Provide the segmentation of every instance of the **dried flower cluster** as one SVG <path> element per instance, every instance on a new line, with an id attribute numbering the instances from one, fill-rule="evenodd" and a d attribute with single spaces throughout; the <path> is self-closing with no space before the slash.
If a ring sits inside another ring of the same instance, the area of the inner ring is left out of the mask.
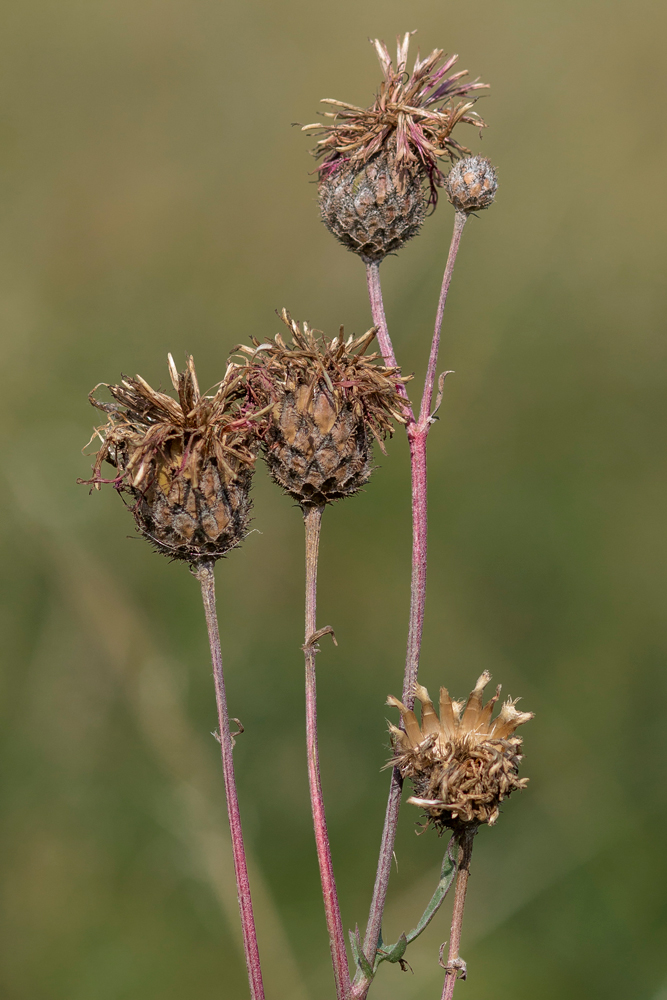
<path id="1" fill-rule="evenodd" d="M 89 402 L 109 415 L 107 423 L 95 430 L 102 444 L 96 456 L 91 484 L 97 488 L 106 481 L 133 499 L 132 510 L 139 530 L 164 554 L 193 563 L 217 559 L 240 542 L 246 533 L 251 504 L 249 493 L 258 444 L 254 429 L 255 416 L 245 414 L 241 406 L 245 394 L 241 377 L 231 368 L 213 396 L 200 395 L 193 359 L 189 356 L 186 370 L 179 374 L 170 355 L 168 369 L 179 400 L 152 388 L 140 377 L 124 377 L 120 385 L 105 385 L 115 402 L 100 402 L 92 391 Z M 105 461 L 118 470 L 113 480 L 102 479 L 101 468 Z"/>
<path id="2" fill-rule="evenodd" d="M 243 371 L 251 405 L 260 410 L 269 407 L 271 411 L 263 430 L 265 458 L 271 475 L 280 486 L 303 505 L 321 505 L 354 494 L 367 482 L 371 473 L 372 442 L 392 433 L 392 421 L 405 422 L 399 387 L 405 380 L 397 368 L 387 368 L 378 362 L 379 354 L 364 356 L 375 336 L 375 328 L 356 339 L 345 339 L 342 327 L 339 336 L 330 340 L 304 323 L 302 329 L 284 309 L 280 317 L 291 333 L 292 342 L 287 345 L 279 333 L 269 344 L 253 340 L 253 347 L 243 346 L 237 348 L 247 356 Z"/>
<path id="3" fill-rule="evenodd" d="M 321 176 L 327 176 L 345 164 L 359 168 L 393 143 L 394 162 L 400 192 L 411 182 L 413 165 L 423 169 L 431 184 L 440 186 L 444 180 L 437 161 L 444 157 L 454 159 L 470 151 L 451 136 L 458 122 L 484 127 L 483 120 L 471 110 L 476 100 L 466 100 L 471 93 L 489 87 L 477 79 L 467 83 L 460 82 L 467 74 L 467 69 L 446 76 L 458 60 L 458 55 L 451 56 L 439 67 L 444 51 L 436 48 L 424 61 L 417 55 L 411 76 L 406 73 L 410 33 L 397 40 L 397 59 L 395 68 L 385 42 L 373 39 L 383 73 L 380 90 L 371 106 L 366 109 L 328 98 L 321 102 L 337 107 L 334 113 L 324 113 L 334 121 L 324 127 L 320 122 L 305 126 L 304 130 L 318 129 L 325 134 L 316 146 L 315 155 L 325 158 L 319 169 Z"/>
<path id="4" fill-rule="evenodd" d="M 478 81 L 461 82 L 467 71 L 449 73 L 459 58 L 455 55 L 443 60 L 443 50 L 436 49 L 422 61 L 418 53 L 411 75 L 406 72 L 410 33 L 397 41 L 397 58 L 395 67 L 384 42 L 373 40 L 383 72 L 383 81 L 373 104 L 368 109 L 331 99 L 323 101 L 337 110 L 324 113 L 332 122 L 306 125 L 303 130 L 317 130 L 321 135 L 313 154 L 323 160 L 318 169 L 321 214 L 326 226 L 346 248 L 360 255 L 367 262 L 380 261 L 418 233 L 428 204 L 436 205 L 438 188 L 445 182 L 438 160 L 445 158 L 452 160 L 470 151 L 454 139 L 452 133 L 459 122 L 484 127 L 484 121 L 471 110 L 478 98 L 469 95 L 488 86 Z"/>
<path id="5" fill-rule="evenodd" d="M 469 825 L 494 824 L 498 818 L 500 803 L 516 789 L 524 788 L 528 780 L 518 778 L 522 739 L 514 734 L 517 727 L 533 718 L 533 713 L 518 712 L 511 698 L 505 702 L 496 718 L 492 720 L 493 709 L 500 693 L 500 685 L 493 697 L 484 705 L 482 692 L 492 677 L 486 671 L 480 676 L 466 703 L 452 700 L 446 688 L 440 688 L 440 714 L 439 719 L 426 688 L 416 684 L 415 693 L 422 705 L 421 726 L 414 712 L 390 695 L 386 703 L 399 708 L 405 730 L 389 725 L 395 754 L 392 764 L 399 769 L 403 777 L 412 779 L 415 795 L 408 801 L 425 809 L 428 820 L 441 829 L 447 827 L 459 831 Z"/>

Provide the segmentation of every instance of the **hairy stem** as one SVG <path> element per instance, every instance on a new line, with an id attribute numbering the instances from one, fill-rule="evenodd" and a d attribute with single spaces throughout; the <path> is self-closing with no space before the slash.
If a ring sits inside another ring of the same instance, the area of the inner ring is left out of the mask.
<path id="1" fill-rule="evenodd" d="M 459 954 L 464 908 L 468 882 L 474 837 L 477 831 L 477 827 L 468 827 L 460 839 L 460 854 L 449 943 L 448 955 L 442 996 L 442 1000 L 452 1000 L 456 981 L 458 977 L 465 978 L 465 963 L 460 960 Z"/>
<path id="2" fill-rule="evenodd" d="M 411 464 L 412 522 L 413 532 L 410 616 L 402 697 L 403 702 L 411 708 L 414 701 L 414 685 L 417 679 L 423 631 L 426 591 L 427 553 L 427 465 L 426 452 L 427 438 L 432 422 L 431 412 L 444 310 L 463 229 L 467 216 L 457 211 L 442 283 L 419 418 L 417 422 L 405 388 L 401 388 L 408 417 L 406 428 L 409 441 Z M 394 848 L 403 782 L 395 768 L 392 773 L 375 883 L 363 947 L 365 956 L 372 965 L 379 940 Z M 368 288 L 373 321 L 377 329 L 378 341 L 386 366 L 396 367 L 397 363 L 385 316 L 378 263 L 368 263 L 366 267 Z M 366 979 L 355 983 L 355 996 L 364 997 L 370 984 Z"/>
<path id="3" fill-rule="evenodd" d="M 232 844 L 238 898 L 243 934 L 245 956 L 252 1000 L 264 1000 L 264 991 L 247 867 L 233 763 L 233 743 L 230 729 L 223 672 L 221 648 L 216 606 L 213 562 L 204 562 L 198 567 L 196 575 L 200 582 L 210 645 L 217 706 L 223 774 Z"/>
<path id="4" fill-rule="evenodd" d="M 318 651 L 315 637 L 317 632 L 316 617 L 317 576 L 320 531 L 323 507 L 311 506 L 304 509 L 306 549 L 305 641 L 304 645 L 305 673 L 307 754 L 309 786 L 317 852 L 328 933 L 329 937 L 337 1000 L 347 1000 L 350 992 L 350 981 L 347 955 L 327 829 L 321 782 L 317 730 L 316 677 L 315 657 Z"/>
<path id="5" fill-rule="evenodd" d="M 440 341 L 440 336 L 445 307 L 450 284 L 463 230 L 468 217 L 467 213 L 458 210 L 455 214 L 454 227 L 443 278 L 438 304 L 434 330 L 419 418 L 419 424 L 427 434 L 430 423 Z"/>

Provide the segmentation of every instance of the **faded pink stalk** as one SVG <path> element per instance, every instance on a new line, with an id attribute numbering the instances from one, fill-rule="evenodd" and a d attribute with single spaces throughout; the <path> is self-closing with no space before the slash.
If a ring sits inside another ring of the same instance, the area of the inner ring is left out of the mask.
<path id="1" fill-rule="evenodd" d="M 264 991 L 250 889 L 233 763 L 233 743 L 230 730 L 223 671 L 220 639 L 216 608 L 214 570 L 212 561 L 199 564 L 196 575 L 200 581 L 211 653 L 218 715 L 221 753 L 228 815 L 231 835 L 238 898 L 243 934 L 244 947 L 250 990 L 251 1000 L 264 1000 Z"/>
<path id="2" fill-rule="evenodd" d="M 411 460 L 413 536 L 410 616 L 402 699 L 409 708 L 414 704 L 414 686 L 417 678 L 423 630 L 426 589 L 427 551 L 427 472 L 426 451 L 427 437 L 433 421 L 433 400 L 443 315 L 463 228 L 467 219 L 466 213 L 457 211 L 438 304 L 433 338 L 418 421 L 416 420 L 406 392 L 407 431 Z M 364 953 L 371 965 L 374 959 L 380 935 L 396 834 L 403 782 L 395 768 L 391 780 L 376 877 L 364 944 Z M 367 263 L 367 280 L 373 320 L 378 330 L 377 336 L 386 365 L 396 366 L 395 354 L 387 326 L 382 296 L 378 263 Z M 355 985 L 354 997 L 364 998 L 370 984 L 366 978 Z M 437 398 L 435 409 L 440 405 Z"/>
<path id="3" fill-rule="evenodd" d="M 317 633 L 316 616 L 317 577 L 319 542 L 323 506 L 304 507 L 306 548 L 305 633 L 304 647 L 305 669 L 307 754 L 309 786 L 317 852 L 325 911 L 325 915 L 329 937 L 337 1000 L 347 1000 L 350 994 L 350 978 L 345 941 L 335 880 L 325 815 L 320 772 L 317 729 L 316 676 L 315 660 L 317 652 L 317 639 L 322 633 Z"/>

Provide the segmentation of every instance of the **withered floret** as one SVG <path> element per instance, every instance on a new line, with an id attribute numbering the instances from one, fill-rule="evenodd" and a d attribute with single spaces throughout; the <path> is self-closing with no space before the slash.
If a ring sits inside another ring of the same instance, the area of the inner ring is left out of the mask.
<path id="1" fill-rule="evenodd" d="M 92 405 L 108 414 L 108 421 L 94 432 L 102 443 L 95 459 L 91 483 L 96 489 L 109 482 L 132 499 L 131 509 L 140 532 L 163 554 L 195 564 L 218 559 L 243 539 L 248 525 L 251 501 L 249 496 L 253 467 L 259 443 L 255 430 L 257 416 L 247 412 L 242 378 L 231 367 L 213 395 L 201 395 L 192 357 L 188 357 L 186 371 L 179 373 L 170 354 L 169 371 L 178 399 L 153 389 L 142 377 L 124 377 L 120 385 L 105 385 L 115 402 L 107 403 L 95 398 L 96 386 L 89 398 Z M 114 479 L 102 479 L 102 466 L 105 461 L 118 471 Z"/>
<path id="2" fill-rule="evenodd" d="M 478 98 L 469 95 L 488 86 L 476 80 L 464 84 L 466 70 L 450 73 L 458 59 L 457 54 L 443 60 L 443 50 L 436 49 L 422 61 L 418 53 L 411 75 L 407 70 L 410 33 L 397 40 L 397 57 L 395 67 L 383 40 L 373 40 L 383 73 L 383 81 L 373 104 L 368 109 L 331 99 L 323 101 L 335 109 L 324 114 L 331 122 L 306 125 L 303 130 L 317 130 L 321 136 L 313 152 L 322 162 L 318 168 L 321 215 L 326 226 L 346 248 L 360 255 L 367 262 L 378 262 L 418 233 L 428 205 L 436 205 L 438 190 L 445 181 L 438 162 L 444 158 L 452 161 L 470 152 L 452 136 L 459 122 L 484 127 L 484 121 L 471 110 Z"/>
<path id="3" fill-rule="evenodd" d="M 502 688 L 498 685 L 495 695 L 484 705 L 483 691 L 492 676 L 484 671 L 465 703 L 452 700 L 446 688 L 440 688 L 440 714 L 438 718 L 426 687 L 415 685 L 415 695 L 422 705 L 420 725 L 414 712 L 390 695 L 386 704 L 399 708 L 405 730 L 389 725 L 395 755 L 391 763 L 399 769 L 403 777 L 412 779 L 415 794 L 408 801 L 424 809 L 428 821 L 441 830 L 447 827 L 459 833 L 465 828 L 482 824 L 492 825 L 498 820 L 500 803 L 516 789 L 524 789 L 529 779 L 518 777 L 522 740 L 515 734 L 516 728 L 533 718 L 533 713 L 518 712 L 515 701 L 508 699 L 494 720 L 492 714 Z"/>
<path id="4" fill-rule="evenodd" d="M 384 451 L 382 439 L 393 431 L 392 420 L 405 422 L 404 407 L 399 390 L 405 381 L 398 368 L 385 368 L 377 354 L 364 356 L 375 336 L 374 327 L 361 337 L 345 339 L 342 326 L 339 336 L 330 340 L 304 323 L 302 329 L 284 309 L 280 317 L 291 333 L 292 342 L 288 345 L 279 334 L 268 344 L 253 340 L 253 346 L 236 348 L 246 355 L 244 371 L 250 403 L 260 409 L 271 408 L 263 430 L 265 459 L 273 479 L 303 506 L 318 506 L 355 494 L 368 480 L 372 471 L 372 444 L 376 439 Z"/>

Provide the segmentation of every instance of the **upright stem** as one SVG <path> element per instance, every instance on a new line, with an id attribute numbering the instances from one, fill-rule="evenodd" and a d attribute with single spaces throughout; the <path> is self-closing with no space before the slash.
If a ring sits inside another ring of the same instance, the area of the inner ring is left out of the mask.
<path id="1" fill-rule="evenodd" d="M 439 299 L 433 338 L 419 417 L 417 422 L 406 391 L 402 386 L 408 420 L 406 427 L 410 448 L 412 504 L 412 565 L 410 615 L 403 687 L 403 701 L 410 709 L 414 702 L 414 686 L 417 679 L 423 631 L 426 590 L 427 552 L 427 471 L 426 448 L 431 422 L 431 412 L 444 310 L 461 237 L 467 215 L 457 212 Z M 401 799 L 402 781 L 395 768 L 392 773 L 375 883 L 363 948 L 366 959 L 373 964 L 380 934 L 393 854 Z M 377 330 L 378 342 L 387 367 L 396 367 L 397 363 L 385 316 L 378 263 L 368 263 L 366 267 L 368 288 L 373 320 Z M 371 982 L 357 978 L 354 991 L 355 997 L 364 998 Z"/>
<path id="2" fill-rule="evenodd" d="M 377 338 L 383 358 L 387 367 L 398 367 L 393 346 L 388 330 L 384 308 L 378 262 L 368 262 L 366 266 L 367 282 L 372 315 L 374 324 L 377 329 Z M 414 415 L 405 385 L 401 383 L 398 390 L 405 400 L 405 408 L 409 418 L 407 424 L 414 423 Z"/>
<path id="3" fill-rule="evenodd" d="M 317 730 L 316 679 L 315 657 L 318 651 L 315 638 L 317 630 L 316 617 L 317 573 L 320 531 L 323 506 L 305 507 L 304 514 L 306 546 L 305 637 L 304 648 L 305 672 L 307 759 L 311 803 L 326 920 L 329 937 L 337 1000 L 347 1000 L 350 992 L 349 968 L 328 836 L 321 783 Z"/>
<path id="4" fill-rule="evenodd" d="M 440 341 L 440 336 L 445 307 L 449 288 L 464 226 L 468 217 L 467 213 L 458 210 L 455 214 L 455 222 L 442 283 L 437 310 L 433 337 L 421 405 L 419 419 L 420 428 L 428 429 L 433 402 L 433 394 L 435 382 Z"/>
<path id="5" fill-rule="evenodd" d="M 471 827 L 466 829 L 460 840 L 460 852 L 448 954 L 442 1000 L 452 1000 L 455 984 L 459 975 L 462 971 L 465 979 L 465 963 L 460 960 L 459 953 L 463 916 L 474 837 L 477 831 L 476 827 Z"/>
<path id="6" fill-rule="evenodd" d="M 264 991 L 252 904 L 233 763 L 233 744 L 230 730 L 223 671 L 220 639 L 216 608 L 213 562 L 207 562 L 200 565 L 196 574 L 200 582 L 210 645 L 218 715 L 222 763 L 228 814 L 231 836 L 238 898 L 243 934 L 245 956 L 252 1000 L 264 1000 Z"/>

